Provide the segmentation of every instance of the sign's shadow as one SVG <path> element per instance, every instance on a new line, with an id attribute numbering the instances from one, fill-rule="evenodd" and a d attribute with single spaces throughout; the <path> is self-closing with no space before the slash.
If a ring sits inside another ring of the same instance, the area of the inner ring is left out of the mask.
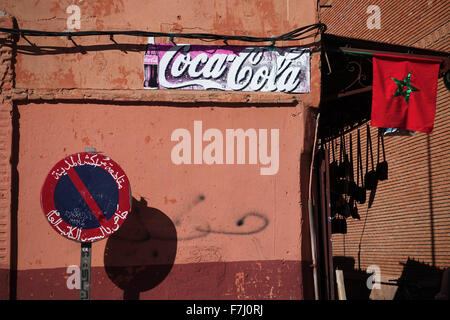
<path id="1" fill-rule="evenodd" d="M 163 281 L 171 271 L 175 260 L 177 248 L 177 235 L 175 226 L 169 217 L 159 210 L 148 206 L 145 199 L 137 200 L 133 197 L 132 210 L 128 217 L 118 231 L 113 234 L 108 238 L 105 249 L 104 258 L 105 269 L 108 276 L 113 283 L 124 291 L 124 300 L 138 300 L 140 293 L 153 289 Z"/>

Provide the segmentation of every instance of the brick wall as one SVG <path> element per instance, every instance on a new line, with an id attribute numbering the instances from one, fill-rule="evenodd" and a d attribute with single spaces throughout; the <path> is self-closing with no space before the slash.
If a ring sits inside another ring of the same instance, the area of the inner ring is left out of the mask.
<path id="1" fill-rule="evenodd" d="M 14 73 L 13 56 L 13 48 L 7 44 L 12 44 L 12 36 L 5 34 L 0 34 L 0 130 L 0 299 L 8 298 L 9 290 L 10 246 L 10 227 L 11 183 L 11 168 L 10 164 L 12 127 L 11 122 L 12 101 L 11 100 L 11 90 L 14 86 L 13 77 Z M 0 26 L 8 28 L 12 27 L 13 21 L 10 16 L 4 14 L 0 18 Z"/>
<path id="2" fill-rule="evenodd" d="M 423 268 L 420 272 L 423 278 L 430 276 L 436 268 L 441 271 L 450 265 L 450 240 L 448 236 L 450 230 L 449 199 L 450 179 L 448 172 L 450 145 L 450 111 L 449 107 L 450 97 L 441 77 L 438 81 L 437 107 L 434 132 L 430 135 L 417 133 L 412 137 L 385 137 L 385 143 L 387 159 L 389 166 L 389 179 L 379 183 L 372 208 L 368 208 L 368 203 L 359 206 L 360 220 L 348 219 L 348 231 L 347 235 L 333 234 L 333 253 L 335 257 L 346 257 L 349 261 L 353 261 L 355 270 L 366 270 L 368 266 L 374 264 L 381 267 L 382 280 L 387 281 L 401 277 L 411 264 L 419 265 Z M 328 25 L 328 32 L 336 35 L 449 52 L 450 46 L 448 17 L 450 13 L 449 1 L 407 1 L 367 0 L 355 1 L 332 0 L 321 2 L 332 6 L 321 10 L 321 20 Z M 381 11 L 381 29 L 367 29 L 366 22 L 369 15 L 366 10 L 369 5 L 378 5 Z M 393 298 L 397 292 L 392 287 L 383 286 L 383 294 L 373 290 L 373 298 Z M 375 160 L 377 156 L 377 128 L 371 128 Z M 365 166 L 365 125 L 361 130 L 363 146 L 363 163 Z M 351 134 L 356 138 L 356 129 Z"/>
<path id="3" fill-rule="evenodd" d="M 448 1 L 432 0 L 418 0 L 414 1 L 402 0 L 397 1 L 383 0 L 360 0 L 356 1 L 334 0 L 321 1 L 321 5 L 331 5 L 331 8 L 321 8 L 321 19 L 328 27 L 327 32 L 336 35 L 389 43 L 394 44 L 447 51 L 449 46 L 449 33 L 450 23 L 448 19 L 450 8 Z M 367 29 L 367 21 L 373 13 L 367 13 L 367 8 L 371 5 L 376 5 L 380 8 L 381 28 Z"/>

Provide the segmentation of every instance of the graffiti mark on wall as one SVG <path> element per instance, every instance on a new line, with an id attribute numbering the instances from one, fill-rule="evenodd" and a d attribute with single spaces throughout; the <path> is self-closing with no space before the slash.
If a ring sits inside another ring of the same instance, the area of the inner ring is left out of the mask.
<path id="1" fill-rule="evenodd" d="M 121 239 L 133 242 L 142 242 L 150 240 L 171 241 L 188 241 L 206 237 L 213 234 L 222 235 L 231 235 L 242 236 L 255 234 L 264 230 L 269 224 L 269 220 L 264 214 L 257 212 L 247 212 L 239 216 L 226 228 L 212 226 L 208 220 L 198 216 L 194 210 L 201 203 L 206 200 L 205 194 L 200 194 L 187 205 L 185 209 L 173 218 L 173 222 L 177 229 L 177 236 L 173 237 L 162 232 L 154 233 L 149 233 L 146 228 L 144 220 L 140 225 L 140 230 L 134 234 L 135 238 Z M 142 198 L 139 203 L 146 203 L 146 199 Z M 138 219 L 146 219 L 137 214 Z M 119 239 L 120 235 L 114 238 Z"/>
<path id="2" fill-rule="evenodd" d="M 199 224 L 207 224 L 204 226 L 197 226 L 192 229 L 197 233 L 195 234 L 182 237 L 182 236 L 177 239 L 183 241 L 192 240 L 205 237 L 211 234 L 232 235 L 249 235 L 258 233 L 262 231 L 266 228 L 270 221 L 263 215 L 259 213 L 255 212 L 249 212 L 241 216 L 235 223 L 236 228 L 227 230 L 228 229 L 223 229 L 211 227 L 206 221 L 199 221 L 198 225 Z M 238 230 L 245 225 L 250 224 L 250 222 L 245 222 L 252 220 L 252 225 L 245 230 Z M 171 240 L 169 239 L 160 239 L 163 240 Z"/>
<path id="3" fill-rule="evenodd" d="M 254 47 L 232 46 L 184 45 L 149 44 L 144 59 L 144 72 L 145 76 L 144 87 L 158 89 L 222 90 L 231 91 L 258 91 L 300 93 L 308 93 L 310 89 L 310 50 L 296 47 Z"/>
<path id="4" fill-rule="evenodd" d="M 269 224 L 269 219 L 264 215 L 258 212 L 248 212 L 241 215 L 233 222 L 229 228 L 224 228 L 212 226 L 210 224 L 207 220 L 199 218 L 195 218 L 195 212 L 193 212 L 196 206 L 206 200 L 205 194 L 199 194 L 188 206 L 185 211 L 180 214 L 175 218 L 174 223 L 179 231 L 184 230 L 186 231 L 178 235 L 178 240 L 184 241 L 197 239 L 198 238 L 202 238 L 212 234 L 225 235 L 250 235 L 258 233 L 264 230 Z M 188 214 L 191 219 L 184 219 Z"/>

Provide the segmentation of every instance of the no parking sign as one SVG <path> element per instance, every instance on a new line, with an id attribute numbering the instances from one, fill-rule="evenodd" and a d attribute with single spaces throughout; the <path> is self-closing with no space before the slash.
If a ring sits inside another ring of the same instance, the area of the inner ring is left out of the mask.
<path id="1" fill-rule="evenodd" d="M 118 230 L 129 214 L 131 207 L 131 190 L 128 178 L 118 164 L 107 156 L 95 153 L 84 152 L 71 155 L 59 161 L 50 171 L 46 178 L 41 191 L 41 205 L 46 218 L 54 230 L 66 238 L 83 243 L 90 243 L 107 237 Z"/>

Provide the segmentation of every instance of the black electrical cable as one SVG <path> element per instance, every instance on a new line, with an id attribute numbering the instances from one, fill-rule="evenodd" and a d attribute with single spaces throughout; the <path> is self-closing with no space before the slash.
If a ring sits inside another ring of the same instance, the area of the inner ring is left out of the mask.
<path id="1" fill-rule="evenodd" d="M 178 38 L 197 39 L 205 41 L 210 41 L 221 40 L 225 41 L 230 40 L 234 40 L 248 42 L 270 42 L 274 43 L 278 41 L 291 41 L 304 39 L 303 35 L 316 29 L 322 32 L 326 31 L 326 24 L 321 23 L 314 24 L 298 28 L 294 30 L 276 37 L 261 37 L 243 36 L 225 35 L 202 33 L 175 33 L 155 32 L 131 30 L 113 31 L 67 31 L 59 32 L 9 28 L 0 28 L 0 32 L 8 33 L 23 36 L 21 37 L 30 36 L 61 37 L 61 36 L 72 37 L 97 36 L 107 35 L 111 37 L 115 35 L 122 35 L 146 37 L 161 37 Z"/>

